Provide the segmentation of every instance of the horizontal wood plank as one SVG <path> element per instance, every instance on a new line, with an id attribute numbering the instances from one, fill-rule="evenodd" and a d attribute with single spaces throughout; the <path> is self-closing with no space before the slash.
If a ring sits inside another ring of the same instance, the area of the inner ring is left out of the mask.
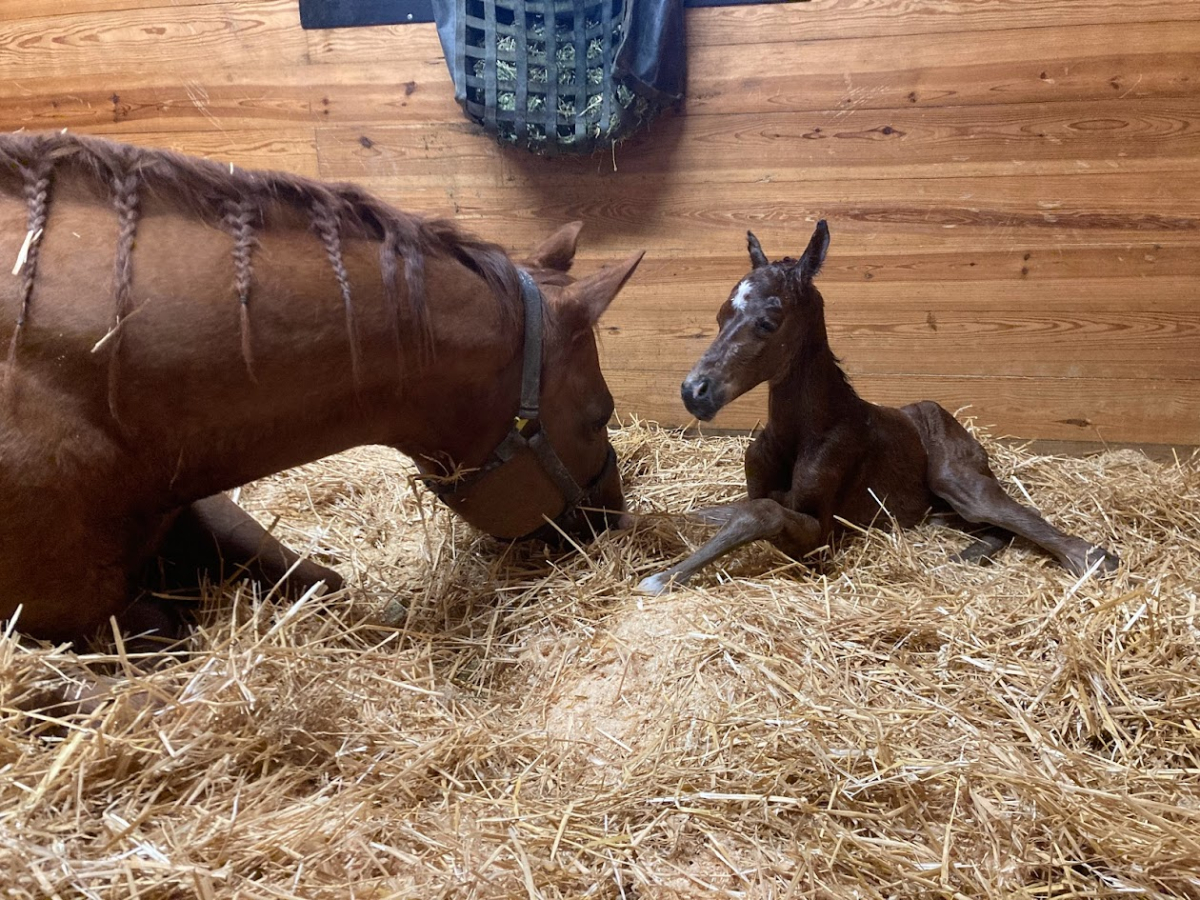
<path id="1" fill-rule="evenodd" d="M 531 158 L 524 151 L 504 150 L 483 129 L 468 122 L 340 127 L 322 125 L 323 168 L 351 177 L 433 177 L 452 172 L 459 184 L 495 182 L 498 171 L 507 186 L 534 189 L 549 182 L 607 182 L 619 187 L 638 177 L 721 184 L 869 180 L 926 177 L 1058 176 L 1091 173 L 1195 173 L 1200 166 L 1200 110 L 1193 101 L 1155 100 L 1112 101 L 1098 114 L 1094 104 L 998 105 L 965 109 L 840 111 L 830 110 L 807 114 L 761 113 L 720 116 L 666 116 L 609 154 L 592 157 Z"/>
<path id="2" fill-rule="evenodd" d="M 697 47 L 689 52 L 687 114 L 807 111 L 825 109 L 896 109 L 906 107 L 950 107 L 1016 103 L 1091 102 L 1137 97 L 1182 98 L 1194 96 L 1200 46 L 1200 29 L 1175 22 L 1140 21 L 1117 27 L 1102 25 L 1032 28 L 1015 27 L 972 38 L 960 34 L 863 36 L 849 31 L 845 36 L 817 41 L 798 41 L 765 59 L 763 53 L 738 53 L 721 46 Z"/>
<path id="3" fill-rule="evenodd" d="M 962 418 L 970 418 L 997 436 L 1027 437 L 1033 433 L 1045 439 L 1079 441 L 1137 441 L 1136 435 L 1154 435 L 1158 444 L 1200 445 L 1200 424 L 1195 413 L 1200 407 L 1200 382 L 1159 381 L 1144 385 L 1117 379 L 1059 379 L 986 377 L 960 378 L 941 376 L 861 376 L 852 381 L 861 396 L 873 402 L 894 406 L 931 398 Z M 676 372 L 644 371 L 617 366 L 606 358 L 606 376 L 616 402 L 617 416 L 680 426 L 693 422 L 679 399 L 679 384 L 688 369 Z M 761 425 L 766 416 L 765 392 L 759 388 L 725 408 L 711 424 L 720 428 L 745 430 Z"/>
<path id="4" fill-rule="evenodd" d="M 24 90 L 0 91 L 0 130 L 59 130 L 63 128 L 118 138 L 140 132 L 161 134 L 178 130 L 219 134 L 228 129 L 266 127 L 302 123 L 310 125 L 314 121 L 313 97 L 320 103 L 321 93 L 307 85 L 283 84 L 266 79 L 258 72 L 252 80 L 226 79 L 218 82 L 200 75 L 179 80 L 159 72 L 140 73 L 126 72 L 106 77 L 70 75 L 42 80 Z"/>
<path id="5" fill-rule="evenodd" d="M 123 11 L 156 9 L 163 12 L 186 6 L 206 5 L 206 0 L 40 0 L 34 5 L 25 0 L 0 0 L 0 21 L 31 19 L 84 14 L 106 14 Z"/>
<path id="6" fill-rule="evenodd" d="M 929 250 L 945 246 L 944 241 L 969 248 L 1026 252 L 1050 246 L 1087 246 L 1094 243 L 1136 245 L 1163 239 L 1190 240 L 1200 233 L 1200 180 L 1172 178 L 1169 196 L 1162 179 L 1154 175 L 1084 174 L 1037 178 L 935 178 L 810 184 L 802 188 L 768 183 L 703 185 L 647 177 L 611 182 L 549 179 L 535 188 L 415 184 L 407 175 L 358 179 L 386 199 L 413 210 L 449 212 L 483 235 L 520 246 L 537 241 L 551 225 L 580 218 L 587 223 L 587 239 L 606 249 L 641 249 L 687 253 L 698 245 L 739 246 L 749 228 L 772 247 L 786 247 L 809 234 L 816 218 L 828 218 L 836 234 L 863 236 L 886 243 L 895 235 L 921 234 Z"/>
<path id="7" fill-rule="evenodd" d="M 119 9 L 112 12 L 13 19 L 0 32 L 0 52 L 10 77 L 3 79 L 5 93 L 31 91 L 40 79 L 91 76 L 111 79 L 102 89 L 117 92 L 125 72 L 145 70 L 147 61 L 159 60 L 176 80 L 219 78 L 224 63 L 231 69 L 256 69 L 264 73 L 305 63 L 307 50 L 299 23 L 298 6 L 291 0 L 246 0 L 235 3 L 212 3 L 168 9 Z"/>
<path id="8" fill-rule="evenodd" d="M 1048 28 L 1076 29 L 1081 26 L 1096 25 L 1117 29 L 1146 22 L 1194 23 L 1200 20 L 1200 7 L 1191 0 L 1140 0 L 1136 3 L 1117 4 L 1104 0 L 978 0 L 968 3 L 937 4 L 914 0 L 813 0 L 803 3 L 789 3 L 773 9 L 765 3 L 696 9 L 686 12 L 687 40 L 690 46 L 755 46 L 798 43 L 841 38 L 850 34 L 880 37 L 949 34 L 983 35 L 986 41 L 994 31 L 1010 31 L 1016 26 L 1029 29 Z"/>
<path id="9" fill-rule="evenodd" d="M 1087 306 L 1106 308 L 1094 292 L 1097 279 L 1124 278 L 1133 294 L 1116 299 L 1117 308 L 1142 307 L 1149 301 L 1138 288 L 1149 279 L 1170 279 L 1179 286 L 1186 305 L 1188 285 L 1200 280 L 1200 235 L 1166 243 L 1149 238 L 1108 246 L 1091 242 L 1083 246 L 1030 247 L 1026 250 L 997 247 L 992 243 L 940 242 L 936 249 L 922 235 L 909 233 L 872 237 L 843 234 L 838 223 L 831 222 L 832 248 L 821 270 L 820 283 L 827 286 L 869 282 L 877 286 L 905 283 L 917 292 L 928 283 L 992 282 L 1013 285 L 1051 281 L 1060 282 L 1053 288 Z M 689 290 L 723 284 L 728 290 L 747 272 L 749 261 L 742 234 L 731 234 L 724 247 L 685 258 L 653 252 L 643 260 L 631 285 L 665 283 Z M 798 229 L 790 234 L 762 240 L 769 257 L 799 256 L 809 234 Z M 581 272 L 622 257 L 619 251 L 608 256 L 595 255 L 585 226 L 575 262 Z M 1164 292 L 1156 289 L 1153 301 L 1164 299 Z M 1019 295 L 1009 302 L 1020 303 Z"/>
<path id="10" fill-rule="evenodd" d="M 147 147 L 165 149 L 231 164 L 242 169 L 272 169 L 314 177 L 318 175 L 316 138 L 311 125 L 288 125 L 269 129 L 247 130 L 225 130 L 218 132 L 136 132 L 112 135 L 117 139 Z"/>
<path id="11" fill-rule="evenodd" d="M 1067 282 L 839 283 L 821 278 L 830 342 L 851 372 L 873 374 L 972 376 L 1012 376 L 1200 380 L 1200 313 L 1191 279 L 1158 279 L 1156 296 L 1141 305 L 1129 303 L 1139 290 L 1139 281 L 1130 279 L 1080 279 Z M 657 366 L 687 371 L 716 335 L 715 314 L 737 279 L 705 286 L 640 281 L 636 275 L 602 321 L 601 328 L 619 365 L 649 370 Z M 699 311 L 706 296 L 708 309 Z"/>

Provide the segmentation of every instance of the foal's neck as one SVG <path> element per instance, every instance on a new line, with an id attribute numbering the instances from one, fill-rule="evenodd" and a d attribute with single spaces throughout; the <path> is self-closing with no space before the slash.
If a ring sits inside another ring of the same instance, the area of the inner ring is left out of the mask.
<path id="1" fill-rule="evenodd" d="M 822 321 L 801 343 L 797 352 L 789 361 L 778 378 L 769 383 L 767 428 L 781 438 L 797 441 L 824 433 L 851 414 L 864 403 L 851 385 L 829 345 Z"/>

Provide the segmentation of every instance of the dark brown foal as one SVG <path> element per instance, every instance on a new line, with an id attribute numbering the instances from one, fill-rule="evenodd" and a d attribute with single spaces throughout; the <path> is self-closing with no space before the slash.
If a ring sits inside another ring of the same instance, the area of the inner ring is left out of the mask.
<path id="1" fill-rule="evenodd" d="M 656 594 L 682 583 L 712 561 L 754 540 L 767 539 L 796 560 L 824 545 L 849 525 L 865 527 L 891 521 L 905 528 L 919 522 L 931 511 L 951 511 L 969 522 L 989 525 L 958 558 L 980 560 L 1006 545 L 1016 534 L 1040 545 L 1074 574 L 1114 570 L 1120 561 L 1105 549 L 1059 531 L 1033 510 L 1009 498 L 990 470 L 985 450 L 949 412 L 930 400 L 895 409 L 867 403 L 854 392 L 828 344 L 821 293 L 812 284 L 826 256 L 830 232 L 821 220 L 801 258 L 769 263 L 753 233 L 747 235 L 753 270 L 740 282 L 718 312 L 719 334 L 682 384 L 682 398 L 690 413 L 708 421 L 727 403 L 764 381 L 769 383 L 768 422 L 746 452 L 747 501 L 697 512 L 698 518 L 722 526 L 713 538 L 682 563 L 641 581 L 639 591 Z"/>

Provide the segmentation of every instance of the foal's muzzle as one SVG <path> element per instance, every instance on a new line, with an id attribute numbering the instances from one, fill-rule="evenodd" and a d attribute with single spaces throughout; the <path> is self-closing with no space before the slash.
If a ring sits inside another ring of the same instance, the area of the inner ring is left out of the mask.
<path id="1" fill-rule="evenodd" d="M 684 405 L 692 415 L 703 421 L 710 421 L 724 405 L 724 389 L 706 375 L 691 375 L 681 384 L 681 395 Z"/>

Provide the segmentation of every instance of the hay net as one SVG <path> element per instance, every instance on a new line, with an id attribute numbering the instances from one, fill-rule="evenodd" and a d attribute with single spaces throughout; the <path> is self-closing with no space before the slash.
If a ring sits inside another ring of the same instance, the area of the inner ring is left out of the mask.
<path id="1" fill-rule="evenodd" d="M 681 99 L 685 60 L 681 0 L 538 0 L 435 0 L 439 36 L 454 80 L 456 96 L 465 113 L 500 141 L 546 155 L 590 153 L 624 139 L 659 112 L 663 106 Z"/>

